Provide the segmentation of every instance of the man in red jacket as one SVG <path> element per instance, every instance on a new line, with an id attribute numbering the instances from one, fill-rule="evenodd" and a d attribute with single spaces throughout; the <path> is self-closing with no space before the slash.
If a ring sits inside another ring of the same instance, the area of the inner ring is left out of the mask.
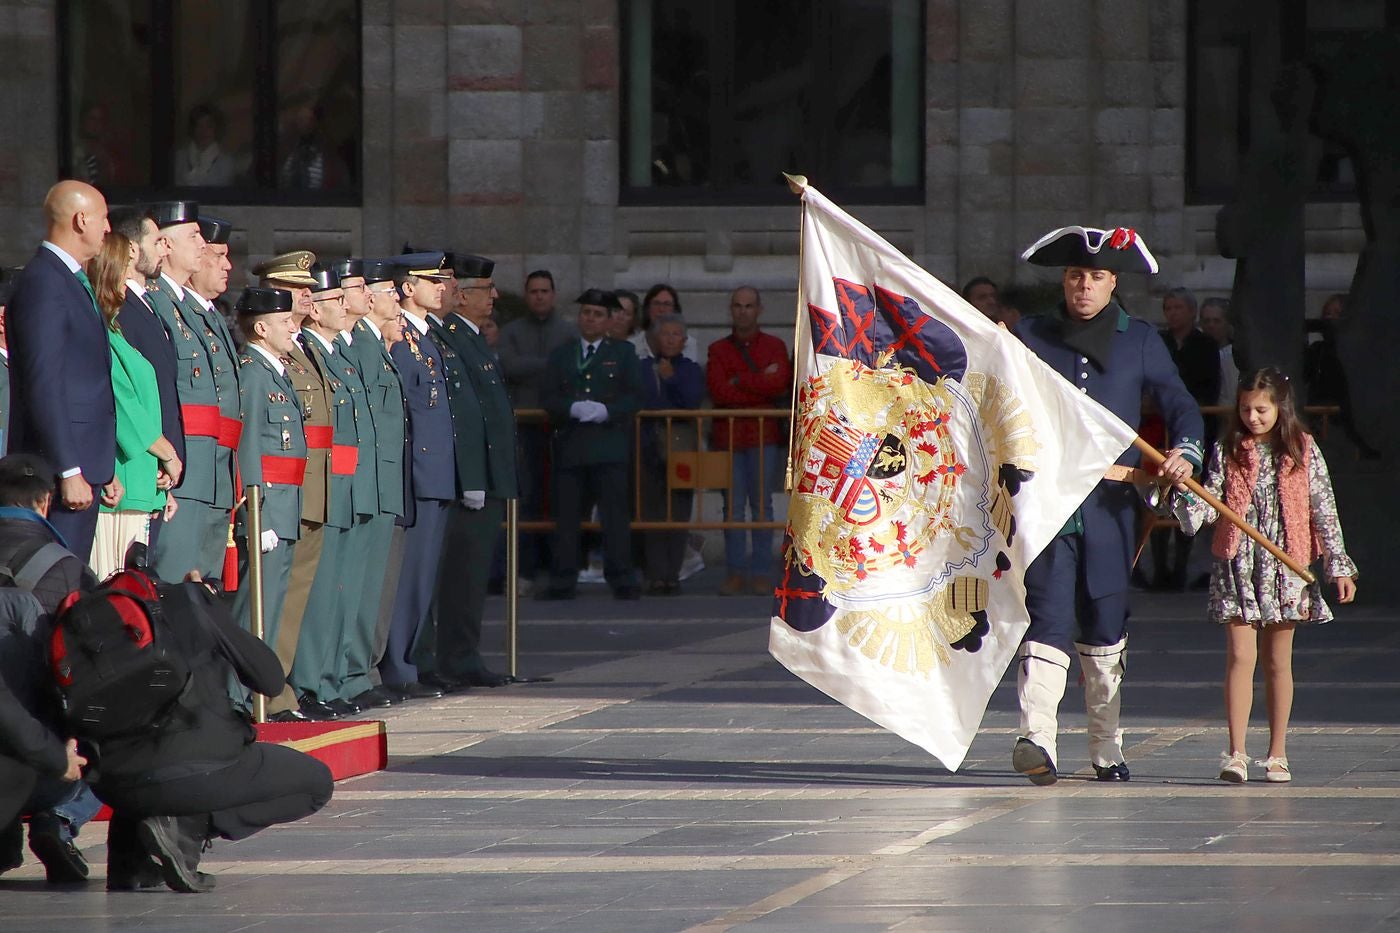
<path id="1" fill-rule="evenodd" d="M 707 376 L 709 392 L 716 409 L 789 408 L 793 371 L 787 348 L 780 338 L 761 332 L 757 323 L 763 307 L 757 289 L 743 285 L 733 292 L 730 305 L 733 333 L 709 346 Z M 732 451 L 731 481 L 725 520 L 744 521 L 754 521 L 774 521 L 772 497 L 779 487 L 786 462 L 787 426 L 784 418 L 714 418 L 710 449 Z M 760 595 L 772 593 L 773 539 L 772 529 L 753 529 L 751 554 L 743 530 L 725 530 L 727 579 L 720 589 L 721 595 L 737 595 L 748 589 Z"/>

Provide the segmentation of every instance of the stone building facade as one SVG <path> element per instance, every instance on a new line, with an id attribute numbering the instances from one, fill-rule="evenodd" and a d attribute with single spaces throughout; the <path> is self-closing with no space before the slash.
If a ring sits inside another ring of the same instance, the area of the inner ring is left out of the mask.
<path id="1" fill-rule="evenodd" d="M 769 327 L 782 332 L 794 303 L 798 206 L 620 206 L 621 13 L 619 0 L 364 0 L 362 6 L 363 193 L 360 207 L 227 206 L 218 209 L 239 224 L 232 250 L 241 270 L 261 257 L 300 246 L 338 254 L 394 254 L 405 241 L 494 255 L 502 287 L 518 290 L 524 271 L 545 266 L 556 273 L 562 302 L 585 286 L 642 288 L 667 280 L 685 295 L 687 315 L 707 339 L 725 329 L 728 290 L 742 282 L 763 288 Z M 1032 282 L 1043 276 L 1015 259 L 1020 249 L 1054 225 L 1094 221 L 1137 227 L 1163 263 L 1156 281 L 1125 283 L 1128 298 L 1144 315 L 1157 313 L 1147 293 L 1183 283 L 1209 295 L 1229 292 L 1234 263 L 1215 255 L 1215 205 L 1187 203 L 1186 178 L 1188 0 L 1065 0 L 925 0 L 924 203 L 847 207 L 940 277 L 955 285 L 978 273 L 1006 282 Z M 0 0 L 0 211 L 0 262 L 23 263 L 41 231 L 38 203 L 59 172 L 57 0 Z M 1308 288 L 1318 296 L 1346 288 L 1364 235 L 1355 205 L 1317 204 L 1308 211 Z"/>

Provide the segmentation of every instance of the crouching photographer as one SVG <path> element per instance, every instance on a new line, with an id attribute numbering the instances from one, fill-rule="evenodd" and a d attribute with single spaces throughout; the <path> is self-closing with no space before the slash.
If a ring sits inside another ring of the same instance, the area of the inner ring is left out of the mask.
<path id="1" fill-rule="evenodd" d="M 332 777 L 326 765 L 296 750 L 259 741 L 247 715 L 233 706 L 227 693 L 231 674 L 250 689 L 273 697 L 282 691 L 286 675 L 272 649 L 234 623 L 224 604 L 201 582 L 158 585 L 140 571 L 122 571 L 94 592 L 77 595 L 60 611 L 53 653 L 55 674 L 66 697 L 68 723 L 92 758 L 86 776 L 97 796 L 114 810 L 108 838 L 108 888 L 135 891 L 164 885 L 191 894 L 211 889 L 214 879 L 198 870 L 201 854 L 211 837 L 238 840 L 274 824 L 298 820 L 322 808 L 332 796 Z"/>

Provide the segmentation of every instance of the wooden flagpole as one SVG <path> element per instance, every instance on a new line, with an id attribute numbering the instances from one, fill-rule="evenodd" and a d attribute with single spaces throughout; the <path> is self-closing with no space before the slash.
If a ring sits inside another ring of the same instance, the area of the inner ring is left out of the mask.
<path id="1" fill-rule="evenodd" d="M 799 224 L 799 264 L 798 283 L 796 291 L 796 308 L 792 343 L 795 363 L 797 355 L 801 351 L 799 342 L 802 317 L 804 310 L 803 277 L 803 262 L 806 204 L 804 199 L 800 204 L 801 216 Z M 790 494 L 794 487 L 794 468 L 795 454 L 794 449 L 797 420 L 797 400 L 800 387 L 794 384 L 790 399 L 789 428 L 789 438 L 784 485 L 784 490 Z M 806 176 L 784 173 L 791 191 L 800 198 L 808 182 Z"/>
<path id="2" fill-rule="evenodd" d="M 1228 520 L 1310 585 L 1316 579 L 1306 566 L 1302 566 L 1281 548 L 1271 541 L 1220 500 L 1208 492 L 1195 480 L 1188 478 L 1182 482 L 1193 494 L 1201 498 L 1218 512 L 1222 520 Z M 1140 437 L 1135 437 L 1133 444 L 1154 467 L 1160 466 L 1166 459 L 1165 455 Z"/>

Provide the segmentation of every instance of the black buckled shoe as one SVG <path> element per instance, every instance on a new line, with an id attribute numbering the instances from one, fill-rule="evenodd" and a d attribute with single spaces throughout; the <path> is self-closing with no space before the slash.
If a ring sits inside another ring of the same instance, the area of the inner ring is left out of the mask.
<path id="1" fill-rule="evenodd" d="M 354 701 L 338 698 L 324 701 L 324 705 L 334 712 L 337 717 L 342 717 L 358 715 L 362 711 L 362 707 Z"/>
<path id="2" fill-rule="evenodd" d="M 1013 767 L 1016 771 L 1025 775 L 1034 785 L 1045 786 L 1053 784 L 1057 781 L 1058 775 L 1054 764 L 1047 752 L 1027 738 L 1021 737 L 1017 741 L 1013 749 L 1012 761 Z"/>
<path id="3" fill-rule="evenodd" d="M 1126 763 L 1119 763 L 1105 767 L 1094 765 L 1096 780 L 1102 782 L 1128 782 L 1130 778 L 1130 773 Z"/>
<path id="4" fill-rule="evenodd" d="M 70 839 L 64 839 L 62 835 L 62 825 L 59 818 L 50 811 L 31 817 L 28 846 L 45 868 L 47 881 L 51 884 L 71 884 L 85 882 L 89 875 L 89 866 L 82 854 Z"/>
<path id="5" fill-rule="evenodd" d="M 329 721 L 338 718 L 341 714 L 328 704 L 308 695 L 301 698 L 299 705 L 300 711 L 313 721 Z"/>

